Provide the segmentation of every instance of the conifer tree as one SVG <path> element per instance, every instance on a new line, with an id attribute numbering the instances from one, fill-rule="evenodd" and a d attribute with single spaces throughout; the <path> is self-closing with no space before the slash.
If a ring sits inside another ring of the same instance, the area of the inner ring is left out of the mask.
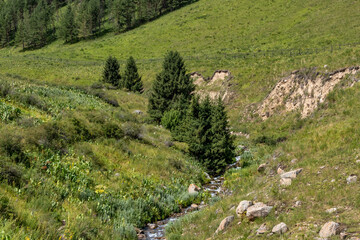
<path id="1" fill-rule="evenodd" d="M 224 171 L 227 165 L 233 162 L 234 158 L 234 148 L 233 139 L 228 128 L 227 116 L 223 102 L 219 99 L 217 103 L 212 103 L 208 96 L 201 102 L 199 101 L 199 97 L 195 96 L 193 99 L 188 111 L 187 117 L 175 131 L 177 132 L 177 140 L 185 141 L 189 147 L 189 153 L 196 159 L 206 167 L 210 174 L 217 175 Z"/>
<path id="2" fill-rule="evenodd" d="M 212 145 L 211 154 L 214 159 L 224 159 L 226 164 L 232 163 L 235 156 L 234 153 L 235 148 L 234 145 L 234 141 L 233 137 L 230 132 L 229 128 L 227 115 L 224 104 L 219 96 L 217 103 L 213 105 L 212 112 L 212 120 L 211 118 L 212 124 L 211 130 L 212 138 Z"/>
<path id="3" fill-rule="evenodd" d="M 194 91 L 195 87 L 190 77 L 186 72 L 185 64 L 182 58 L 178 52 L 170 51 L 166 56 L 163 65 L 163 69 L 161 73 L 157 75 L 156 79 L 153 84 L 152 91 L 149 100 L 149 106 L 148 111 L 150 115 L 155 121 L 160 122 L 162 117 L 165 112 L 175 108 L 182 110 L 187 109 L 192 97 L 192 92 Z"/>
<path id="4" fill-rule="evenodd" d="M 119 69 L 120 67 L 118 62 L 116 58 L 111 56 L 107 59 L 103 72 L 103 80 L 104 82 L 112 84 L 112 85 L 117 87 L 121 87 L 120 84 L 121 76 L 119 73 Z"/>
<path id="5" fill-rule="evenodd" d="M 131 56 L 127 61 L 127 63 L 125 71 L 123 83 L 124 83 L 124 87 L 131 91 L 141 93 L 143 90 L 143 86 L 141 78 L 138 73 L 138 69 L 137 68 L 136 63 L 133 57 Z"/>
<path id="6" fill-rule="evenodd" d="M 68 6 L 65 13 L 62 17 L 60 23 L 59 32 L 58 30 L 59 37 L 60 37 L 66 41 L 64 42 L 73 42 L 78 36 L 78 28 L 77 24 L 75 20 L 75 16 L 72 8 L 71 5 L 68 5 Z"/>

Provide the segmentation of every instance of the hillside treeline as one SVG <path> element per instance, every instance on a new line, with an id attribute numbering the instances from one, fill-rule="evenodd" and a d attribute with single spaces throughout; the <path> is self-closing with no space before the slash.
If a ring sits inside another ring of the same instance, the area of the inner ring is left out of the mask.
<path id="1" fill-rule="evenodd" d="M 117 32 L 121 32 L 133 28 L 158 17 L 163 14 L 179 8 L 197 0 L 67 0 L 0 0 L 0 47 L 11 45 L 22 45 L 23 48 L 36 48 L 41 47 L 58 38 L 64 39 L 65 42 L 72 42 L 84 38 L 93 37 L 105 31 L 110 29 Z"/>

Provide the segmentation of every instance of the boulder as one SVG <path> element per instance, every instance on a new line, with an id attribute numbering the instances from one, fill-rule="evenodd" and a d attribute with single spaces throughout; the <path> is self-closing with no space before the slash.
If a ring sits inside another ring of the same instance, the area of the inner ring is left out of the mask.
<path id="1" fill-rule="evenodd" d="M 266 163 L 264 163 L 260 165 L 257 170 L 259 172 L 263 172 L 264 171 L 266 167 Z"/>
<path id="2" fill-rule="evenodd" d="M 200 191 L 200 187 L 196 186 L 195 184 L 190 184 L 188 188 L 188 193 L 192 195 L 195 194 L 196 194 Z"/>
<path id="3" fill-rule="evenodd" d="M 269 214 L 273 207 L 272 206 L 268 206 L 265 204 L 261 202 L 258 202 L 248 208 L 247 211 L 246 215 L 249 219 L 253 219 L 259 217 L 265 217 Z"/>
<path id="4" fill-rule="evenodd" d="M 282 222 L 281 223 L 273 227 L 272 232 L 272 233 L 277 234 L 282 234 L 288 231 L 288 228 L 286 224 Z"/>
<path id="5" fill-rule="evenodd" d="M 281 174 L 281 176 L 279 177 L 284 178 L 288 178 L 292 179 L 296 178 L 298 174 L 302 172 L 303 169 L 302 168 L 300 169 L 295 170 Z"/>
<path id="6" fill-rule="evenodd" d="M 198 205 L 193 203 L 192 205 L 191 203 L 191 209 L 196 210 L 200 209 L 199 208 L 199 206 Z"/>
<path id="7" fill-rule="evenodd" d="M 221 222 L 215 233 L 216 234 L 223 231 L 228 227 L 231 222 L 233 222 L 234 218 L 234 216 L 229 216 L 227 217 L 221 221 Z"/>
<path id="8" fill-rule="evenodd" d="M 152 230 L 157 228 L 157 226 L 158 225 L 154 224 L 149 223 L 148 226 L 151 230 L 152 228 Z"/>
<path id="9" fill-rule="evenodd" d="M 133 113 L 136 114 L 140 115 L 144 113 L 140 110 L 134 110 Z"/>
<path id="10" fill-rule="evenodd" d="M 331 214 L 332 213 L 336 212 L 337 210 L 337 208 L 329 208 L 331 209 L 327 209 L 326 212 Z"/>
<path id="11" fill-rule="evenodd" d="M 236 209 L 236 214 L 239 216 L 241 216 L 249 207 L 253 205 L 254 204 L 250 201 L 245 200 L 241 201 Z"/>
<path id="12" fill-rule="evenodd" d="M 281 178 L 280 181 L 280 185 L 286 186 L 290 186 L 292 182 L 291 178 Z"/>
<path id="13" fill-rule="evenodd" d="M 263 223 L 256 232 L 257 235 L 264 234 L 268 231 L 266 224 L 267 223 Z"/>
<path id="14" fill-rule="evenodd" d="M 351 175 L 346 179 L 348 184 L 353 183 L 355 183 L 357 180 L 357 176 L 354 174 Z"/>
<path id="15" fill-rule="evenodd" d="M 327 222 L 321 229 L 319 233 L 320 237 L 323 238 L 328 238 L 337 234 L 339 229 L 339 224 L 331 221 L 332 222 Z"/>

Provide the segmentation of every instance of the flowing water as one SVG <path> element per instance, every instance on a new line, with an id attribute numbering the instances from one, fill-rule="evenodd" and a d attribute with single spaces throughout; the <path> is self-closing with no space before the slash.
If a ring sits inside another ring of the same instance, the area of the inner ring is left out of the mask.
<path id="1" fill-rule="evenodd" d="M 170 217 L 166 219 L 157 222 L 153 224 L 148 224 L 150 225 L 143 230 L 143 238 L 138 238 L 141 239 L 152 240 L 161 239 L 165 239 L 165 229 L 168 223 L 175 221 L 179 218 L 194 210 L 191 206 L 184 209 L 179 213 L 174 214 Z M 210 192 L 212 198 L 219 195 L 227 193 L 226 189 L 222 188 L 224 180 L 224 176 L 219 176 L 211 179 L 209 183 L 203 186 L 204 191 Z M 229 165 L 227 169 L 237 168 L 240 158 L 241 157 L 236 157 L 236 163 Z M 198 209 L 205 207 L 205 203 L 201 203 L 198 207 Z"/>

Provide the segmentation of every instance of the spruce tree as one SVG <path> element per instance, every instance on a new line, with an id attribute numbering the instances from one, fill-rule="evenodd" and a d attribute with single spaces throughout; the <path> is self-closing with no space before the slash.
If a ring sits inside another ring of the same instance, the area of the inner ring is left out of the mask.
<path id="1" fill-rule="evenodd" d="M 116 58 L 111 56 L 107 59 L 103 72 L 103 80 L 104 82 L 112 84 L 112 85 L 117 87 L 121 87 L 120 84 L 121 76 L 119 72 L 120 67 L 118 62 Z"/>
<path id="2" fill-rule="evenodd" d="M 123 83 L 124 83 L 124 87 L 129 90 L 135 92 L 139 92 L 140 94 L 143 90 L 143 86 L 141 78 L 138 73 L 138 69 L 137 68 L 136 63 L 133 57 L 131 56 L 127 61 L 127 63 L 125 71 Z"/>
<path id="3" fill-rule="evenodd" d="M 72 8 L 71 5 L 68 5 L 68 6 L 65 13 L 62 17 L 60 23 L 59 32 L 58 30 L 59 37 L 65 40 L 65 42 L 73 42 L 78 36 L 78 28 L 77 24 L 75 20 L 75 16 Z"/>
<path id="4" fill-rule="evenodd" d="M 149 104 L 148 111 L 153 120 L 160 122 L 162 117 L 165 112 L 175 108 L 179 109 L 181 111 L 187 108 L 191 100 L 193 91 L 194 91 L 195 87 L 190 77 L 190 75 L 186 74 L 186 70 L 184 62 L 182 58 L 178 52 L 170 51 L 166 56 L 163 65 L 163 69 L 161 73 L 157 75 L 156 79 L 153 84 L 151 94 L 149 98 Z"/>
<path id="5" fill-rule="evenodd" d="M 175 131 L 177 131 L 177 140 L 183 141 L 187 143 L 189 147 L 189 154 L 205 166 L 210 174 L 217 175 L 224 171 L 227 165 L 233 162 L 234 158 L 234 149 L 233 138 L 230 134 L 225 108 L 220 98 L 217 103 L 213 103 L 207 96 L 202 102 L 199 101 L 199 97 L 195 96 L 189 108 L 188 113 L 186 118 Z"/>
<path id="6" fill-rule="evenodd" d="M 232 163 L 235 157 L 234 152 L 235 148 L 234 143 L 234 139 L 230 132 L 229 128 L 227 114 L 224 105 L 220 97 L 217 102 L 212 109 L 212 117 L 211 121 L 212 121 L 211 125 L 212 143 L 211 154 L 214 159 L 222 159 L 225 161 L 226 165 Z"/>

